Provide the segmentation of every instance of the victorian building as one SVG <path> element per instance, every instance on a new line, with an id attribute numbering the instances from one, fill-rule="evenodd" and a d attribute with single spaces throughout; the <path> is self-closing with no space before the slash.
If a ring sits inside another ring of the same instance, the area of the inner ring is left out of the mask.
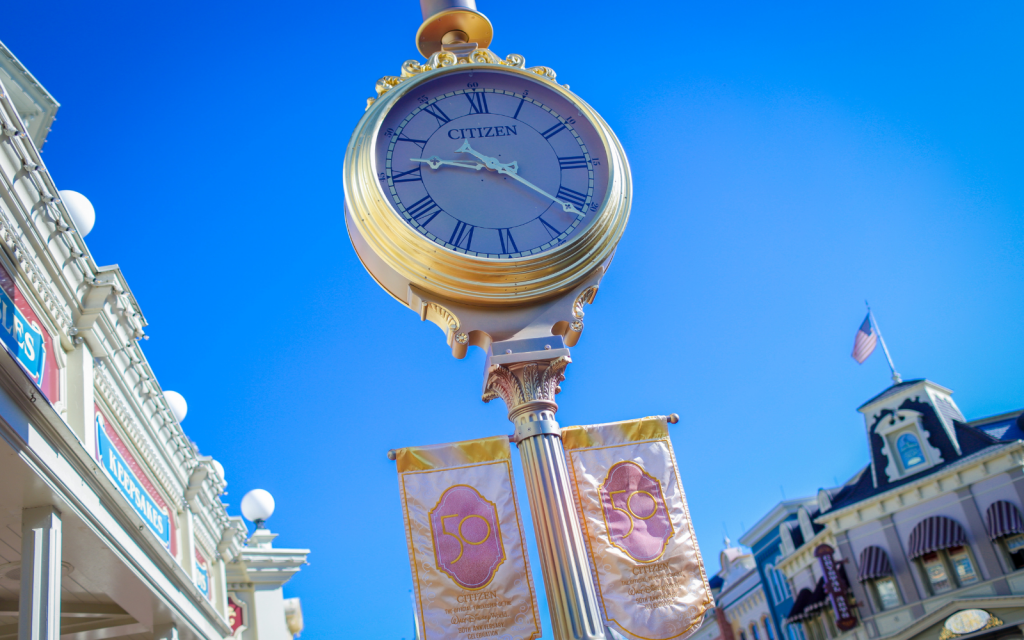
<path id="1" fill-rule="evenodd" d="M 808 497 L 780 502 L 756 524 L 740 538 L 740 542 L 751 549 L 755 560 L 766 595 L 771 618 L 770 622 L 783 640 L 804 640 L 800 626 L 787 624 L 786 618 L 793 605 L 794 594 L 785 575 L 776 568 L 784 552 L 780 528 L 784 523 L 789 527 L 795 524 L 799 524 L 801 511 L 816 504 L 815 498 Z"/>
<path id="2" fill-rule="evenodd" d="M 1024 525 L 1020 512 L 1024 503 L 1024 414 L 1018 412 L 967 421 L 948 390 L 926 379 L 897 383 L 858 408 L 864 417 L 870 458 L 864 468 L 842 486 L 820 490 L 815 504 L 800 504 L 796 519 L 788 518 L 777 527 L 782 551 L 774 566 L 785 574 L 796 597 L 783 623 L 799 627 L 808 640 L 826 640 L 842 636 L 852 639 L 943 640 L 964 637 L 983 639 L 1021 638 L 1024 621 Z M 842 597 L 832 591 L 829 580 L 842 585 Z"/>
<path id="3" fill-rule="evenodd" d="M 715 601 L 714 607 L 707 612 L 701 628 L 693 635 L 693 640 L 779 640 L 771 619 L 766 596 L 753 555 L 743 548 L 733 546 L 727 537 L 724 542 L 726 547 L 720 554 L 720 571 L 708 581 Z"/>
<path id="4" fill-rule="evenodd" d="M 211 457 L 202 455 L 181 428 L 186 406 L 179 395 L 164 390 L 140 346 L 148 321 L 119 267 L 96 265 L 85 241 L 95 215 L 85 196 L 60 189 L 39 155 L 60 105 L 12 54 L 0 43 L 0 344 L 0 572 L 0 638 L 31 640 L 122 638 L 283 640 L 301 628 L 301 608 L 281 596 L 280 587 L 305 561 L 307 550 L 274 550 L 264 529 L 249 541 L 243 519 L 229 514 L 220 498 L 227 484 L 224 468 Z"/>

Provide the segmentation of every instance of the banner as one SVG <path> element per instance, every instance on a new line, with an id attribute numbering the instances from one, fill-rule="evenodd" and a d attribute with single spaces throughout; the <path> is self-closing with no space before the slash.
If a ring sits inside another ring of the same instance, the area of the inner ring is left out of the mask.
<path id="1" fill-rule="evenodd" d="M 396 450 L 397 469 L 414 585 L 417 633 L 420 640 L 470 640 L 493 637 L 511 640 L 531 640 L 542 635 L 512 475 L 509 441 L 505 435 L 478 440 Z"/>
<path id="2" fill-rule="evenodd" d="M 664 418 L 646 418 L 633 421 L 563 429 L 562 436 L 576 500 L 607 625 L 631 638 L 642 640 L 685 639 L 699 628 L 704 615 L 713 602 L 690 519 Z"/>

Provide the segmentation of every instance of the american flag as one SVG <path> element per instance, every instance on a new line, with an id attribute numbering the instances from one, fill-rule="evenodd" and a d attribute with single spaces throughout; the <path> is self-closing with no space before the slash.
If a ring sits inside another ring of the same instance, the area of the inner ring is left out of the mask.
<path id="1" fill-rule="evenodd" d="M 856 335 L 852 356 L 859 364 L 863 363 L 873 352 L 876 346 L 877 340 L 877 336 L 871 326 L 870 312 L 865 318 Z"/>

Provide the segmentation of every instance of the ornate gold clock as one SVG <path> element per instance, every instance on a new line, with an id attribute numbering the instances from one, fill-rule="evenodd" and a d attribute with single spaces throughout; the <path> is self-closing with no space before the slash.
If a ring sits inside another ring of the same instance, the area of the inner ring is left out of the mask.
<path id="1" fill-rule="evenodd" d="M 457 358 L 472 344 L 487 348 L 492 342 L 521 336 L 529 326 L 533 334 L 563 335 L 568 346 L 574 344 L 582 327 L 582 304 L 590 302 L 626 225 L 630 206 L 631 183 L 627 158 L 614 133 L 600 116 L 545 67 L 527 67 L 522 56 L 510 55 L 503 59 L 475 45 L 463 45 L 433 53 L 425 64 L 406 62 L 399 77 L 383 77 L 347 148 L 344 175 L 347 226 L 359 257 L 378 283 L 393 296 L 445 330 Z M 516 309 L 536 311 L 516 319 Z"/>

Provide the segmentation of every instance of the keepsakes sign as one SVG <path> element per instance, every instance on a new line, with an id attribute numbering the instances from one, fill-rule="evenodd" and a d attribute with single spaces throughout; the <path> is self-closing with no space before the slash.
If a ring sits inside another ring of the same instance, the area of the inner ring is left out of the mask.
<path id="1" fill-rule="evenodd" d="M 646 640 L 684 639 L 696 631 L 713 602 L 690 519 L 664 418 L 646 418 L 627 422 L 564 428 L 562 434 L 576 499 L 607 625 L 630 638 Z"/>
<path id="2" fill-rule="evenodd" d="M 172 522 L 168 507 L 123 441 L 97 406 L 95 410 L 95 419 L 97 434 L 97 457 L 106 473 L 138 514 L 168 550 L 174 553 L 172 530 Z"/>
<path id="3" fill-rule="evenodd" d="M 836 626 L 843 631 L 847 631 L 857 626 L 857 620 L 850 609 L 846 594 L 846 585 L 839 575 L 837 563 L 834 558 L 834 549 L 826 544 L 822 544 L 815 548 L 814 555 L 818 558 L 822 572 L 825 593 L 829 598 L 834 613 Z"/>
<path id="4" fill-rule="evenodd" d="M 0 342 L 35 383 L 51 403 L 59 401 L 59 388 L 55 356 L 53 354 L 53 341 L 6 269 L 0 263 Z"/>
<path id="5" fill-rule="evenodd" d="M 530 640 L 541 636 L 537 607 L 514 488 L 508 438 L 500 436 L 472 441 L 396 450 L 396 461 L 414 585 L 417 637 L 423 640 L 471 639 L 497 637 L 513 640 Z"/>

